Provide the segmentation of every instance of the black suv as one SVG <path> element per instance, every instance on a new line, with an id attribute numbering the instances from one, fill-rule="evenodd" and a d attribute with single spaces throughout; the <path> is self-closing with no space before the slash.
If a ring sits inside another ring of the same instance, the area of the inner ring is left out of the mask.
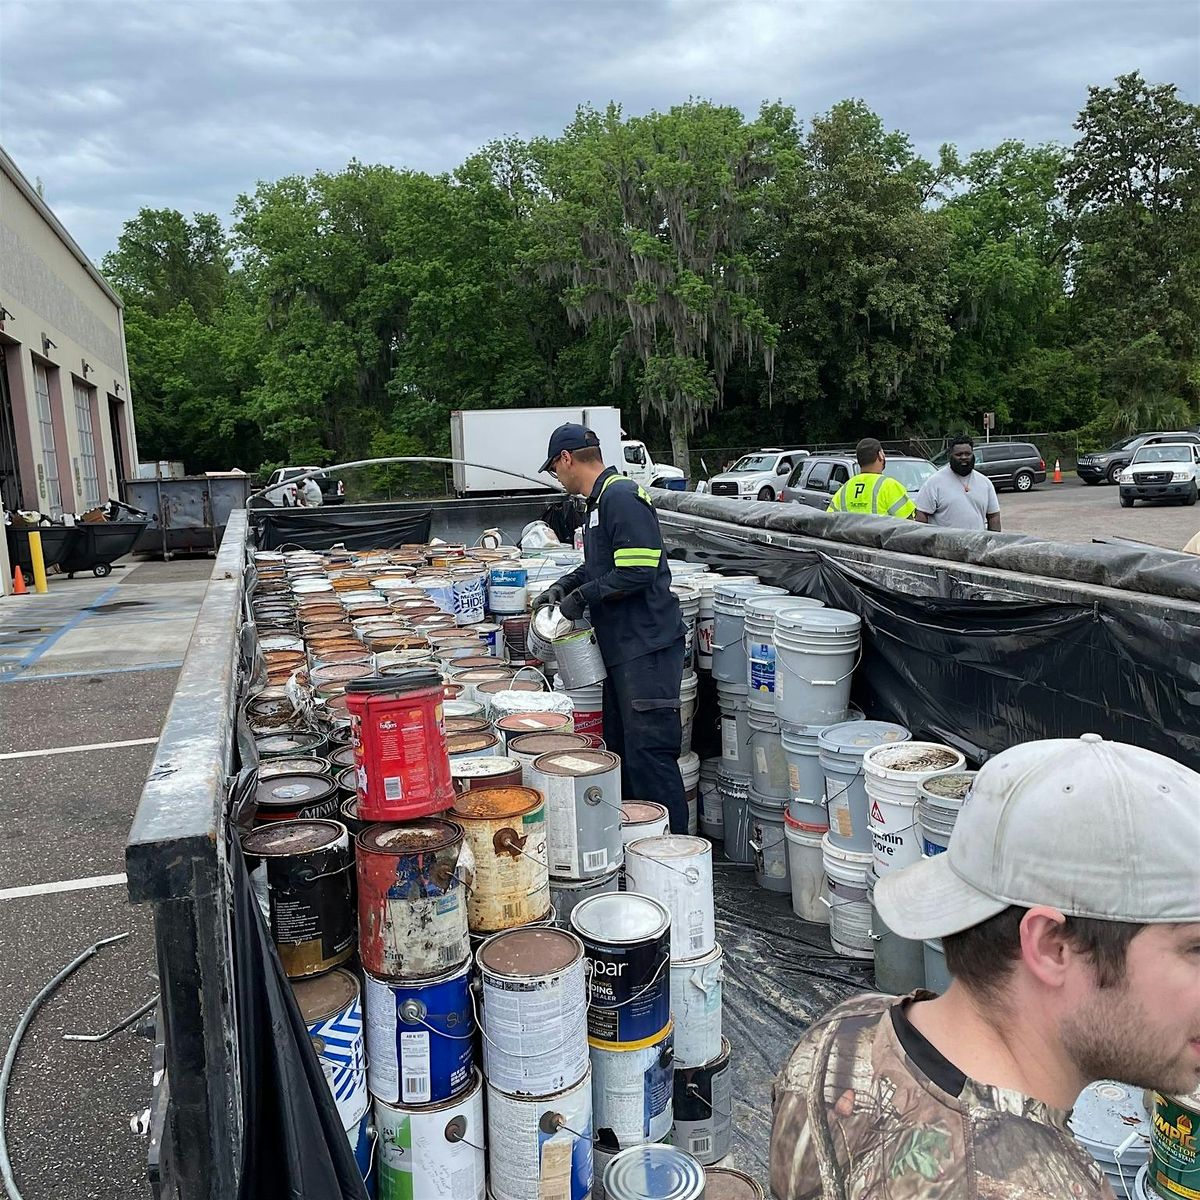
<path id="1" fill-rule="evenodd" d="M 1170 443 L 1200 444 L 1200 434 L 1188 432 L 1152 432 L 1132 436 L 1117 443 L 1103 451 L 1079 457 L 1077 464 L 1077 473 L 1086 484 L 1094 485 L 1104 481 L 1116 484 L 1120 473 L 1132 460 L 1137 450 L 1147 445 Z"/>
<path id="2" fill-rule="evenodd" d="M 974 447 L 976 470 L 990 479 L 997 490 L 1010 488 L 1018 492 L 1027 492 L 1036 484 L 1045 482 L 1047 475 L 1045 463 L 1037 447 L 1030 443 L 992 441 L 983 443 L 977 442 Z M 932 460 L 935 466 L 942 467 L 949 461 L 949 451 L 944 451 Z"/>

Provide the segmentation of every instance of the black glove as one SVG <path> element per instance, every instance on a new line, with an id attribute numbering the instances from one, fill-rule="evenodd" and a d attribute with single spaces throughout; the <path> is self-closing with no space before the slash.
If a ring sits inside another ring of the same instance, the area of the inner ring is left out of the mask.
<path id="1" fill-rule="evenodd" d="M 532 606 L 532 611 L 535 612 L 542 607 L 560 605 L 567 594 L 564 588 L 556 582 L 537 596 L 534 600 Z"/>
<path id="2" fill-rule="evenodd" d="M 578 621 L 583 615 L 586 606 L 586 602 L 580 590 L 574 590 L 559 601 L 559 609 L 563 616 L 572 621 Z"/>

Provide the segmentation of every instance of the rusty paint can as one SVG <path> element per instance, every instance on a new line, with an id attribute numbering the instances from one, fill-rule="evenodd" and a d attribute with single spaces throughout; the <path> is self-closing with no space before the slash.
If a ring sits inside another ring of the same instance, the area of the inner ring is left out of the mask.
<path id="1" fill-rule="evenodd" d="M 621 826 L 621 764 L 618 756 L 608 751 L 590 750 L 557 751 L 539 756 L 531 766 L 532 785 L 544 794 L 546 807 L 547 851 L 549 871 L 555 877 L 579 880 L 607 874 L 624 862 Z"/>
<path id="2" fill-rule="evenodd" d="M 354 952 L 355 934 L 352 894 L 354 865 L 347 829 L 338 822 L 327 820 L 290 820 L 259 826 L 244 837 L 243 848 L 256 896 L 265 915 L 283 967 L 289 978 L 301 978 L 325 972 L 347 960 Z"/>
<path id="3" fill-rule="evenodd" d="M 455 677 L 466 671 L 478 669 L 501 669 L 506 671 L 506 677 L 512 674 L 505 668 L 499 667 L 495 658 L 487 655 L 478 653 L 479 643 L 472 634 L 462 635 L 471 638 L 474 642 L 473 653 L 463 656 L 454 658 L 450 670 Z"/>
<path id="4" fill-rule="evenodd" d="M 474 857 L 475 879 L 468 898 L 468 923 L 472 933 L 492 933 L 542 920 L 550 908 L 543 796 L 531 788 L 519 787 L 501 788 L 473 788 L 458 797 L 449 816 L 462 826 Z"/>
<path id="5" fill-rule="evenodd" d="M 447 735 L 490 733 L 492 729 L 491 723 L 485 718 L 481 716 L 452 716 L 447 714 L 444 720 L 444 725 Z"/>
<path id="6" fill-rule="evenodd" d="M 558 751 L 568 751 L 588 748 L 587 738 L 579 733 L 527 733 L 508 737 L 507 755 L 521 763 L 524 773 L 523 783 L 527 786 L 534 786 L 531 781 L 533 761 L 542 754 Z"/>
<path id="7" fill-rule="evenodd" d="M 260 824 L 299 819 L 320 819 L 336 817 L 339 801 L 337 784 L 327 774 L 281 774 L 260 779 L 255 788 L 256 822 Z"/>
<path id="8" fill-rule="evenodd" d="M 494 727 L 507 743 L 522 736 L 537 733 L 569 734 L 573 732 L 573 720 L 572 715 L 554 712 L 517 712 L 498 718 Z M 515 689 L 518 690 L 541 690 L 529 681 L 518 682 L 530 684 L 530 689 Z"/>
<path id="9" fill-rule="evenodd" d="M 446 747 L 453 775 L 453 764 L 465 758 L 476 758 L 499 755 L 501 752 L 499 735 L 489 731 L 477 733 L 458 733 L 447 736 Z"/>
<path id="10" fill-rule="evenodd" d="M 472 882 L 473 861 L 460 827 L 447 820 L 428 818 L 401 825 L 372 825 L 356 837 L 360 957 L 365 969 L 381 979 L 410 980 L 436 976 L 456 967 L 469 958 L 466 894 Z"/>
<path id="11" fill-rule="evenodd" d="M 743 1172 L 734 1169 L 710 1167 L 705 1170 L 705 1200 L 765 1200 L 765 1191 L 759 1183 Z"/>
<path id="12" fill-rule="evenodd" d="M 451 772 L 456 794 L 461 794 L 473 788 L 521 786 L 523 779 L 522 764 L 514 759 L 493 755 L 452 759 Z"/>

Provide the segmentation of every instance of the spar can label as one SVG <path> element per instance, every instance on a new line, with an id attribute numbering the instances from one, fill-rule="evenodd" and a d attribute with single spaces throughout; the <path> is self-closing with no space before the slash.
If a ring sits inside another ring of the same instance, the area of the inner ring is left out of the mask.
<path id="1" fill-rule="evenodd" d="M 1160 1197 L 1179 1197 L 1183 1200 L 1200 1200 L 1200 1161 L 1198 1157 L 1198 1140 L 1200 1136 L 1200 1091 L 1184 1099 L 1155 1093 L 1151 1141 L 1152 1152 L 1149 1167 L 1149 1182 Z"/>

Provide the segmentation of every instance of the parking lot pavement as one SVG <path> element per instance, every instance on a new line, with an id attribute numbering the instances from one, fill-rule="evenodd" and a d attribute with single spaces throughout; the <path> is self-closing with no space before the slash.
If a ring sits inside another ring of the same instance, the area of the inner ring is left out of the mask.
<path id="1" fill-rule="evenodd" d="M 10 1085 L 7 1133 L 17 1181 L 26 1200 L 124 1200 L 145 1194 L 146 1136 L 132 1127 L 150 1101 L 152 1044 L 147 1025 L 98 1044 L 63 1041 L 65 1032 L 97 1033 L 109 1028 L 153 996 L 156 989 L 151 913 L 128 905 L 124 883 L 124 845 L 212 565 L 208 559 L 181 559 L 168 563 L 128 561 L 107 580 L 51 578 L 49 594 L 0 599 L 0 947 L 0 1047 L 5 1046 L 30 999 L 77 953 L 104 937 L 129 932 L 128 940 L 101 950 L 48 1000 L 26 1033 Z"/>

